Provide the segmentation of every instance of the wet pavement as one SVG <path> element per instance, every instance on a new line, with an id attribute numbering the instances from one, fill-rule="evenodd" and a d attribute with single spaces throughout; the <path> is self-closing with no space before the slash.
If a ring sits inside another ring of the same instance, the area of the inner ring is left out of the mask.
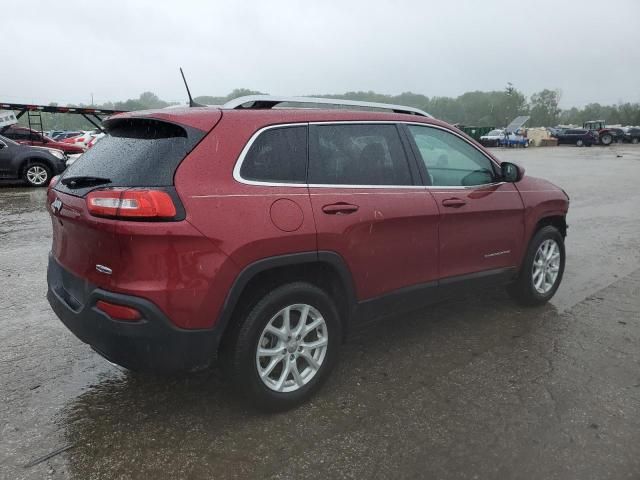
<path id="1" fill-rule="evenodd" d="M 217 369 L 183 378 L 154 378 L 131 374 L 107 363 L 71 335 L 53 315 L 45 299 L 45 269 L 51 229 L 44 208 L 44 191 L 10 187 L 0 189 L 0 479 L 181 478 L 494 478 L 571 479 L 640 478 L 640 191 L 640 146 L 495 150 L 499 157 L 522 163 L 532 175 L 543 176 L 564 187 L 571 197 L 567 265 L 563 283 L 550 305 L 535 309 L 521 309 L 499 290 L 380 323 L 350 339 L 343 349 L 341 362 L 324 389 L 309 403 L 287 414 L 265 415 L 247 410 L 234 399 Z M 23 465 L 67 445 L 73 448 L 31 467 Z"/>

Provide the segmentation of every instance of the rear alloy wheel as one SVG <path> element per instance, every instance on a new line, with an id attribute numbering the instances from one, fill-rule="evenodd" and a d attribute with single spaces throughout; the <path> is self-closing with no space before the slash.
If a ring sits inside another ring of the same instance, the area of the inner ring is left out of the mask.
<path id="1" fill-rule="evenodd" d="M 32 186 L 36 187 L 40 187 L 47 186 L 49 182 L 51 176 L 49 168 L 45 165 L 41 163 L 30 163 L 24 171 L 24 178 L 27 183 Z"/>
<path id="2" fill-rule="evenodd" d="M 513 284 L 509 286 L 508 291 L 513 298 L 521 304 L 529 306 L 542 305 L 551 299 L 555 293 L 562 279 L 565 263 L 565 251 L 563 238 L 559 231 L 553 226 L 549 225 L 538 230 L 531 240 L 517 279 Z"/>
<path id="3" fill-rule="evenodd" d="M 247 312 L 239 314 L 235 321 L 242 322 L 225 348 L 225 361 L 229 375 L 241 395 L 259 409 L 267 411 L 283 411 L 299 405 L 311 396 L 327 378 L 336 361 L 341 340 L 341 325 L 335 304 L 325 292 L 314 285 L 302 281 L 279 286 L 259 299 Z"/>
<path id="4" fill-rule="evenodd" d="M 631 143 L 634 144 L 638 144 L 640 141 L 640 139 L 638 137 L 634 137 L 633 139 L 632 137 Z"/>
<path id="5" fill-rule="evenodd" d="M 581 147 L 585 146 L 584 145 L 584 143 L 582 139 L 578 139 L 576 143 L 576 146 Z"/>
<path id="6" fill-rule="evenodd" d="M 307 304 L 294 304 L 284 308 L 271 318 L 261 335 L 256 352 L 256 366 L 261 380 L 269 388 L 277 392 L 293 392 L 303 387 L 311 381 L 321 368 L 326 356 L 328 342 L 326 322 L 318 310 Z"/>
<path id="7" fill-rule="evenodd" d="M 606 133 L 601 136 L 600 137 L 600 141 L 603 145 L 607 146 L 611 144 L 613 140 L 612 134 Z"/>

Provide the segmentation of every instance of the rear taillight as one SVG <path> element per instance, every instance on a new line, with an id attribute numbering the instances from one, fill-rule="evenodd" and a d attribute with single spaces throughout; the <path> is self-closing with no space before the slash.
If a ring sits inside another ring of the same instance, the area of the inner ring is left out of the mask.
<path id="1" fill-rule="evenodd" d="M 140 312 L 134 308 L 116 304 L 101 300 L 96 301 L 96 307 L 100 310 L 105 313 L 110 317 L 117 320 L 131 321 L 135 321 L 140 320 L 142 316 Z"/>
<path id="2" fill-rule="evenodd" d="M 172 197 L 166 192 L 161 190 L 141 189 L 108 189 L 94 190 L 86 196 L 87 207 L 92 216 L 133 219 L 173 219 L 177 212 Z"/>
<path id="3" fill-rule="evenodd" d="M 57 176 L 52 177 L 47 188 L 50 189 L 54 188 L 58 181 L 60 177 L 60 175 L 55 175 Z"/>

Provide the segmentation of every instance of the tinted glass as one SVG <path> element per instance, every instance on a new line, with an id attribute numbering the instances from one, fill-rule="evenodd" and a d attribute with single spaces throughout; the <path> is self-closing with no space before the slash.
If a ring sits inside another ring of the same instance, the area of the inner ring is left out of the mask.
<path id="1" fill-rule="evenodd" d="M 27 130 L 23 129 L 16 129 L 10 128 L 3 132 L 3 135 L 9 138 L 16 140 L 28 140 L 29 138 L 29 133 Z"/>
<path id="2" fill-rule="evenodd" d="M 106 136 L 92 148 L 88 150 L 66 170 L 62 177 L 83 176 L 104 177 L 111 180 L 108 186 L 144 187 L 149 186 L 171 186 L 177 166 L 203 135 L 199 130 L 190 130 L 189 136 L 185 129 L 176 125 L 154 120 L 144 120 L 136 119 L 120 121 L 110 127 Z M 83 189 L 72 189 L 68 193 L 83 194 Z M 69 190 L 59 182 L 56 189 Z"/>
<path id="3" fill-rule="evenodd" d="M 396 125 L 350 125 L 318 125 L 312 126 L 310 138 L 310 153 L 309 182 L 313 184 L 390 185 L 412 185 L 412 179 L 406 157 Z"/>
<path id="4" fill-rule="evenodd" d="M 16 145 L 18 144 L 14 141 L 6 137 L 2 136 L 0 136 L 0 141 L 8 145 Z"/>
<path id="5" fill-rule="evenodd" d="M 303 126 L 275 128 L 264 131 L 253 143 L 243 161 L 240 173 L 241 177 L 247 180 L 281 183 L 306 183 L 307 151 L 307 127 Z"/>
<path id="6" fill-rule="evenodd" d="M 432 186 L 469 186 L 486 184 L 494 182 L 496 177 L 492 162 L 483 154 L 469 143 L 455 135 L 440 129 L 413 125 L 409 125 L 409 130 L 414 139 L 427 170 Z"/>

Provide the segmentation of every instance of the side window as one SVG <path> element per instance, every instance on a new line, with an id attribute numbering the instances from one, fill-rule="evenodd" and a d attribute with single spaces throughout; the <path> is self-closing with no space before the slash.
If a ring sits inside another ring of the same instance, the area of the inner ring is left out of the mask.
<path id="1" fill-rule="evenodd" d="M 269 129 L 260 134 L 251 146 L 244 159 L 240 171 L 241 178 L 248 180 L 281 183 L 306 183 L 307 153 L 307 126 L 284 127 Z"/>
<path id="2" fill-rule="evenodd" d="M 23 130 L 17 129 L 9 129 L 3 133 L 7 138 L 10 138 L 17 141 L 20 140 L 24 140 L 28 139 L 28 135 L 23 132 Z"/>
<path id="3" fill-rule="evenodd" d="M 451 133 L 440 129 L 425 126 L 409 125 L 408 128 L 417 146 L 430 178 L 432 186 L 471 186 L 491 183 L 495 181 L 496 177 L 492 162 L 487 157 L 474 147 L 462 139 Z"/>
<path id="4" fill-rule="evenodd" d="M 413 185 L 412 179 L 406 155 L 396 126 L 392 124 L 330 124 L 326 125 L 312 125 L 310 132 L 309 184 L 361 185 Z"/>

